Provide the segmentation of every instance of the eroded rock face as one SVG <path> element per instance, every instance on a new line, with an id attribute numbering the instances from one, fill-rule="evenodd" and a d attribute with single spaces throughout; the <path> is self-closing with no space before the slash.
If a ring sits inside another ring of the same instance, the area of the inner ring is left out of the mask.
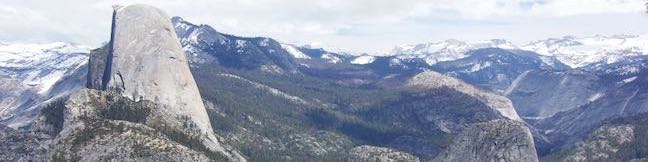
<path id="1" fill-rule="evenodd" d="M 469 127 L 459 135 L 446 151 L 436 158 L 434 161 L 454 162 L 475 161 L 503 161 L 526 162 L 533 162 L 538 160 L 534 144 L 528 128 L 523 123 L 504 119 L 500 119 L 487 122 L 479 123 L 473 125 Z"/>
<path id="2" fill-rule="evenodd" d="M 222 160 L 227 159 L 224 155 L 208 150 L 199 142 L 200 136 L 194 136 L 187 134 L 183 134 L 172 128 L 167 129 L 158 122 L 160 117 L 156 111 L 157 104 L 145 100 L 136 102 L 114 93 L 86 89 L 72 95 L 65 105 L 64 128 L 51 145 L 48 157 L 49 161 L 103 161 L 107 160 L 114 161 L 199 161 Z"/>
<path id="3" fill-rule="evenodd" d="M 211 151 L 222 153 L 232 161 L 246 161 L 243 157 L 234 151 L 227 149 L 219 142 L 219 137 L 213 131 L 199 92 L 188 65 L 187 59 L 180 45 L 169 16 L 159 9 L 146 5 L 131 5 L 123 7 L 116 6 L 113 15 L 111 41 L 104 49 L 94 50 L 90 57 L 88 88 L 104 90 L 108 93 L 116 93 L 135 102 L 144 101 L 151 102 L 156 104 L 152 115 L 156 116 L 156 125 L 162 125 L 167 129 L 171 129 L 190 136 L 199 136 L 202 144 Z"/>
<path id="4" fill-rule="evenodd" d="M 433 89 L 445 87 L 451 88 L 476 98 L 483 102 L 493 109 L 499 112 L 503 116 L 509 119 L 518 121 L 522 121 L 515 110 L 510 100 L 503 96 L 498 95 L 481 90 L 458 79 L 454 78 L 432 71 L 426 71 L 416 75 L 407 81 L 406 86 L 412 89 L 424 90 L 425 89 Z"/>
<path id="5" fill-rule="evenodd" d="M 521 116 L 531 118 L 543 118 L 550 117 L 559 112 L 573 109 L 593 101 L 599 98 L 603 95 L 602 90 L 603 85 L 600 82 L 598 77 L 591 73 L 578 70 L 556 72 L 547 70 L 532 70 L 524 73 L 517 78 L 505 93 L 513 102 L 516 109 Z"/>
<path id="6" fill-rule="evenodd" d="M 459 162 L 468 161 L 538 161 L 538 159 L 530 130 L 520 118 L 513 107 L 511 101 L 505 97 L 474 87 L 459 80 L 433 71 L 427 71 L 418 74 L 406 81 L 406 87 L 416 91 L 427 91 L 434 89 L 448 88 L 472 97 L 473 97 L 501 116 L 476 123 L 465 123 L 469 125 L 461 127 L 462 129 L 454 140 L 444 152 L 435 157 L 434 161 L 455 161 Z"/>
<path id="7" fill-rule="evenodd" d="M 212 132 L 208 117 L 197 87 L 189 68 L 186 57 L 180 45 L 169 17 L 161 10 L 145 5 L 132 5 L 115 10 L 114 24 L 111 43 L 112 62 L 110 66 L 110 80 L 106 89 L 119 91 L 123 96 L 136 100 L 145 99 L 169 106 L 167 112 L 175 114 L 181 114 L 191 117 L 204 132 Z"/>
<path id="8" fill-rule="evenodd" d="M 602 161 L 613 160 L 622 149 L 625 145 L 635 140 L 634 133 L 635 128 L 631 125 L 619 125 L 617 126 L 605 126 L 596 130 L 585 142 L 578 145 L 571 154 L 564 159 L 564 161 L 577 161 L 581 162 L 592 161 Z"/>

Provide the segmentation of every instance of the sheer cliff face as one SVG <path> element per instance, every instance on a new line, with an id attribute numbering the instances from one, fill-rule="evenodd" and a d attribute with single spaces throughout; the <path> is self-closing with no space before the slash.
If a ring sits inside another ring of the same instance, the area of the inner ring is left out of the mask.
<path id="1" fill-rule="evenodd" d="M 194 137 L 198 137 L 208 150 L 222 153 L 233 161 L 246 161 L 235 152 L 229 151 L 220 144 L 218 138 L 213 131 L 206 111 L 196 84 L 189 68 L 186 56 L 180 45 L 169 16 L 159 9 L 145 5 L 131 5 L 124 7 L 116 6 L 113 14 L 111 39 L 108 45 L 91 53 L 87 86 L 89 88 L 102 90 L 109 94 L 116 94 L 121 97 L 137 102 L 143 101 L 155 103 L 150 114 L 141 119 L 147 125 L 154 128 L 158 128 L 162 125 L 163 132 L 169 129 Z"/>
<path id="2" fill-rule="evenodd" d="M 523 123 L 509 120 L 500 119 L 487 122 L 478 123 L 469 127 L 458 136 L 455 143 L 449 147 L 446 151 L 436 158 L 435 161 L 451 162 L 472 161 L 516 161 L 525 162 L 538 161 L 534 144 L 533 145 L 531 134 L 529 130 Z"/>
<path id="3" fill-rule="evenodd" d="M 197 87 L 189 68 L 186 57 L 180 45 L 169 17 L 161 10 L 146 5 L 134 5 L 115 10 L 114 24 L 111 43 L 112 47 L 112 65 L 110 69 L 110 80 L 108 84 L 108 89 L 117 90 L 123 95 L 132 99 L 144 99 L 167 105 L 170 113 L 180 113 L 193 118 L 199 128 L 207 132 L 212 132 L 206 112 Z"/>
<path id="4" fill-rule="evenodd" d="M 189 68 L 185 54 L 182 50 L 169 17 L 161 10 L 145 5 L 133 5 L 115 9 L 110 44 L 104 49 L 93 51 L 90 58 L 91 62 L 88 87 L 96 89 L 117 91 L 122 95 L 134 100 L 149 100 L 165 106 L 165 112 L 169 114 L 188 116 L 204 133 L 212 133 L 211 126 L 197 87 Z"/>

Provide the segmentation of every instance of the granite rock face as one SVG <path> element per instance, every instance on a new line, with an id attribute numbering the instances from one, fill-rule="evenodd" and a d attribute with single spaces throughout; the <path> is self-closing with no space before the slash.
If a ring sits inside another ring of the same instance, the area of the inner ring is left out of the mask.
<path id="1" fill-rule="evenodd" d="M 91 53 L 87 86 L 93 89 L 103 90 L 109 93 L 116 93 L 135 102 L 146 101 L 155 103 L 155 116 L 159 117 L 156 124 L 162 125 L 190 136 L 199 136 L 201 142 L 210 151 L 223 153 L 230 161 L 246 161 L 243 157 L 236 152 L 223 147 L 218 136 L 214 134 L 198 88 L 190 71 L 186 56 L 180 45 L 169 16 L 161 10 L 147 5 L 131 5 L 126 7 L 116 6 L 113 14 L 111 39 L 108 45 Z"/>
<path id="2" fill-rule="evenodd" d="M 538 160 L 534 144 L 529 129 L 523 123 L 515 121 L 501 119 L 482 123 L 478 123 L 466 128 L 455 140 L 446 151 L 436 158 L 434 161 L 454 162 L 473 161 L 501 161 L 524 162 L 533 162 Z"/>
<path id="3" fill-rule="evenodd" d="M 580 70 L 559 71 L 543 70 L 532 70 L 526 72 L 518 77 L 508 89 L 505 93 L 512 101 L 517 111 L 521 116 L 533 119 L 550 117 L 562 111 L 566 111 L 586 104 L 595 100 L 602 96 L 603 87 L 599 77 L 592 73 Z"/>
<path id="4" fill-rule="evenodd" d="M 626 145 L 629 143 L 634 142 L 635 138 L 635 127 L 631 125 L 619 125 L 615 126 L 605 126 L 600 128 L 593 132 L 589 138 L 584 142 L 579 144 L 563 161 L 577 161 L 581 162 L 590 161 L 614 161 L 612 157 L 618 156 L 617 154 L 623 151 L 623 147 L 627 147 Z"/>
<path id="5" fill-rule="evenodd" d="M 479 122 L 466 122 L 461 126 L 462 130 L 457 131 L 457 136 L 447 149 L 439 155 L 435 157 L 434 161 L 455 161 L 459 162 L 464 161 L 538 161 L 538 157 L 536 151 L 532 135 L 526 124 L 520 119 L 512 105 L 511 101 L 504 97 L 475 87 L 457 79 L 432 71 L 428 71 L 417 74 L 406 82 L 406 87 L 418 91 L 428 91 L 425 89 L 432 89 L 449 88 L 472 97 L 486 105 L 486 108 L 491 110 L 499 115 L 497 118 L 487 118 Z"/>
<path id="6" fill-rule="evenodd" d="M 119 92 L 124 96 L 136 100 L 149 100 L 164 105 L 168 105 L 168 113 L 185 115 L 191 117 L 204 132 L 212 132 L 206 112 L 196 84 L 190 71 L 186 57 L 180 45 L 169 17 L 161 10 L 145 5 L 132 5 L 115 10 L 114 23 L 112 37 L 110 44 L 108 63 L 106 68 L 109 79 L 108 83 L 104 83 L 108 90 L 114 90 Z"/>
<path id="7" fill-rule="evenodd" d="M 218 154 L 205 149 L 196 149 L 203 148 L 196 142 L 192 143 L 187 141 L 196 141 L 197 137 L 180 133 L 176 130 L 163 126 L 158 123 L 160 117 L 155 108 L 159 106 L 149 101 L 143 101 L 135 102 L 118 94 L 109 92 L 85 89 L 71 96 L 66 102 L 64 112 L 64 128 L 52 142 L 48 156 L 48 161 L 173 161 L 198 161 L 225 160 L 225 156 L 207 156 Z"/>
<path id="8" fill-rule="evenodd" d="M 509 119 L 518 121 L 522 121 L 515 110 L 510 100 L 503 96 L 497 95 L 477 88 L 458 79 L 451 77 L 432 71 L 426 71 L 416 75 L 407 81 L 406 86 L 413 89 L 423 90 L 426 89 L 434 89 L 444 87 L 451 88 L 476 98 L 498 112 L 503 116 Z"/>
<path id="9" fill-rule="evenodd" d="M 394 149 L 365 145 L 354 147 L 354 148 L 350 150 L 350 155 L 348 161 L 353 162 L 420 162 L 419 158 L 408 153 L 402 152 Z"/>

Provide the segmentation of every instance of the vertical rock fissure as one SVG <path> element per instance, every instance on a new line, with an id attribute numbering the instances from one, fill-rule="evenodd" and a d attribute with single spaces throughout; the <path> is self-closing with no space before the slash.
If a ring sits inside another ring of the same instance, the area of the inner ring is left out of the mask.
<path id="1" fill-rule="evenodd" d="M 104 72 L 102 76 L 101 90 L 106 90 L 108 86 L 108 82 L 110 81 L 110 77 L 112 68 L 113 52 L 113 48 L 115 32 L 115 28 L 116 24 L 115 23 L 116 15 L 118 8 L 114 8 L 111 25 L 111 31 L 110 40 L 108 44 L 108 50 L 106 58 L 106 62 Z"/>

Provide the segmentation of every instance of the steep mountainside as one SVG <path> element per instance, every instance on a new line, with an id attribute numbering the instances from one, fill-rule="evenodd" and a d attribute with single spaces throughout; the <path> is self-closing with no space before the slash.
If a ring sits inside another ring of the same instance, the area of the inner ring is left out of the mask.
<path id="1" fill-rule="evenodd" d="M 284 52 L 275 52 L 301 64 L 294 73 L 279 73 L 261 68 L 244 68 L 222 64 L 218 61 L 193 61 L 191 67 L 203 97 L 207 100 L 213 124 L 217 132 L 225 137 L 226 141 L 235 146 L 252 161 L 267 160 L 285 161 L 289 159 L 295 160 L 318 159 L 325 161 L 346 159 L 347 156 L 355 156 L 358 150 L 351 150 L 358 145 L 368 145 L 370 149 L 363 152 L 380 151 L 379 147 L 399 150 L 430 161 L 450 145 L 462 143 L 451 139 L 470 125 L 498 119 L 509 120 L 515 123 L 521 121 L 506 98 L 482 91 L 458 80 L 433 72 L 427 72 L 417 75 L 424 68 L 411 71 L 393 70 L 391 74 L 385 71 L 390 64 L 396 65 L 398 58 L 380 57 L 367 58 L 362 63 L 358 58 L 350 59 L 342 55 L 336 55 L 340 61 L 332 61 L 324 58 L 329 52 L 322 50 L 283 45 Z M 221 60 L 232 57 L 230 53 L 219 52 L 205 48 L 200 49 L 194 48 L 195 44 L 187 43 L 184 49 L 192 60 Z M 212 38 L 200 33 L 197 38 L 179 33 L 181 40 L 192 40 L 192 42 L 210 42 Z M 391 86 L 385 86 L 384 77 L 399 80 L 410 80 L 406 86 L 403 82 L 391 82 Z M 187 23 L 175 17 L 176 29 L 181 32 Z M 275 65 L 286 72 L 276 61 L 262 62 L 259 67 Z M 206 25 L 194 26 L 193 33 L 200 29 L 210 29 Z M 532 140 L 521 140 L 524 145 L 533 146 Z M 223 41 L 243 39 L 231 36 Z M 477 154 L 473 157 L 492 158 L 481 154 Z M 519 128 L 521 132 L 529 132 L 525 126 Z M 534 154 L 529 154 L 527 159 L 537 159 Z M 530 132 L 522 135 L 530 139 Z M 270 47 L 258 46 L 264 51 Z M 233 48 L 223 45 L 217 48 Z M 505 159 L 516 158 L 508 155 Z M 264 37 L 257 40 L 270 40 Z M 259 55 L 269 54 L 261 51 Z M 215 34 L 215 39 L 221 37 Z M 522 152 L 536 152 L 526 150 Z"/>
<path id="2" fill-rule="evenodd" d="M 647 60 L 638 58 L 602 66 L 596 65 L 576 70 L 563 71 L 541 70 L 530 71 L 519 77 L 507 92 L 507 96 L 511 98 L 519 113 L 532 125 L 540 131 L 535 135 L 544 142 L 539 150 L 544 157 L 546 153 L 554 153 L 574 147 L 578 142 L 586 139 L 590 131 L 595 130 L 601 122 L 617 116 L 631 116 L 648 111 L 648 96 L 645 90 L 648 83 L 645 79 L 648 71 L 645 67 Z"/>
<path id="3" fill-rule="evenodd" d="M 61 131 L 52 142 L 48 156 L 48 161 L 90 161 L 113 160 L 121 161 L 128 160 L 159 161 L 246 161 L 241 155 L 221 143 L 219 138 L 212 129 L 211 123 L 188 65 L 187 57 L 182 50 L 169 17 L 162 10 L 146 5 L 132 5 L 124 7 L 115 6 L 111 39 L 105 50 L 95 50 L 91 56 L 88 77 L 88 86 L 99 90 L 84 89 L 71 96 L 64 106 L 64 121 Z M 91 79 L 101 79 L 101 81 L 95 81 Z M 99 82 L 102 85 L 92 85 Z"/>
<path id="4" fill-rule="evenodd" d="M 527 71 L 539 69 L 564 69 L 568 67 L 554 60 L 551 64 L 546 64 L 544 60 L 549 60 L 552 58 L 546 58 L 529 51 L 509 50 L 493 48 L 485 48 L 466 52 L 467 57 L 451 61 L 437 63 L 431 68 L 436 71 L 447 74 L 451 76 L 459 78 L 471 84 L 498 91 L 503 91 L 508 88 L 515 78 Z"/>
<path id="5" fill-rule="evenodd" d="M 533 51 L 546 56 L 553 56 L 565 64 L 573 68 L 583 67 L 592 63 L 603 62 L 610 64 L 615 62 L 624 60 L 624 58 L 631 56 L 645 55 L 648 54 L 648 38 L 644 36 L 628 35 L 598 36 L 584 37 L 580 37 L 566 36 L 562 38 L 554 38 L 532 42 L 521 47 L 521 49 Z"/>
<path id="6" fill-rule="evenodd" d="M 420 79 L 411 80 L 409 85 L 402 85 L 386 89 L 380 89 L 350 86 L 305 75 L 278 76 L 260 71 L 244 71 L 203 64 L 192 68 L 204 98 L 215 106 L 208 106 L 217 132 L 221 132 L 229 142 L 236 146 L 253 160 L 319 159 L 325 161 L 352 156 L 354 145 L 367 145 L 396 149 L 423 159 L 432 159 L 449 145 L 454 145 L 453 138 L 468 126 L 477 123 L 498 119 L 515 121 L 519 119 L 508 101 L 503 97 L 482 92 L 457 80 L 439 74 L 433 75 L 421 74 Z M 444 86 L 428 86 L 416 88 L 427 84 L 436 84 Z M 533 145 L 529 139 L 524 145 Z M 521 131 L 528 130 L 525 126 Z M 530 134 L 525 135 L 530 138 Z"/>
<path id="7" fill-rule="evenodd" d="M 601 80 L 601 78 L 593 73 L 581 70 L 553 71 L 555 70 L 529 70 L 520 75 L 504 93 L 512 100 L 518 113 L 523 117 L 530 119 L 534 119 L 550 117 L 557 113 L 575 108 L 596 100 L 603 96 L 604 85 Z"/>
<path id="8" fill-rule="evenodd" d="M 628 116 L 614 117 L 604 121 L 594 129 L 590 131 L 583 142 L 577 144 L 576 147 L 560 151 L 544 158 L 547 161 L 556 161 L 560 160 L 565 161 L 644 161 L 648 159 L 648 138 L 648 120 L 645 119 L 646 113 L 640 113 Z"/>
<path id="9" fill-rule="evenodd" d="M 85 71 L 81 70 L 86 67 L 88 47 L 81 46 L 67 43 L 57 42 L 56 43 L 40 44 L 0 44 L 0 85 L 0 123 L 11 127 L 17 129 L 28 126 L 34 121 L 40 111 L 40 107 L 55 99 L 68 94 L 83 87 L 80 83 L 84 82 Z"/>
<path id="10" fill-rule="evenodd" d="M 251 69 L 261 69 L 265 71 L 277 73 L 294 72 L 300 65 L 294 60 L 292 56 L 288 51 L 284 50 L 284 46 L 278 42 L 272 39 L 259 37 L 255 38 L 244 38 L 220 33 L 208 25 L 195 25 L 186 21 L 179 17 L 173 17 L 173 21 L 176 33 L 179 38 L 184 51 L 191 53 L 188 58 L 192 62 L 217 62 L 223 66 L 232 68 Z M 199 57 L 195 56 L 202 55 Z"/>
<path id="11" fill-rule="evenodd" d="M 606 86 L 613 88 L 605 89 L 600 96 L 585 104 L 576 108 L 561 112 L 551 117 L 537 121 L 536 127 L 541 128 L 546 130 L 550 130 L 550 134 L 558 137 L 566 135 L 568 137 L 581 135 L 582 130 L 589 130 L 599 122 L 615 115 L 630 115 L 648 111 L 648 93 L 646 89 L 648 85 L 646 70 L 640 74 L 626 79 L 619 79 L 615 82 L 611 82 L 613 80 L 607 80 L 614 86 Z"/>

